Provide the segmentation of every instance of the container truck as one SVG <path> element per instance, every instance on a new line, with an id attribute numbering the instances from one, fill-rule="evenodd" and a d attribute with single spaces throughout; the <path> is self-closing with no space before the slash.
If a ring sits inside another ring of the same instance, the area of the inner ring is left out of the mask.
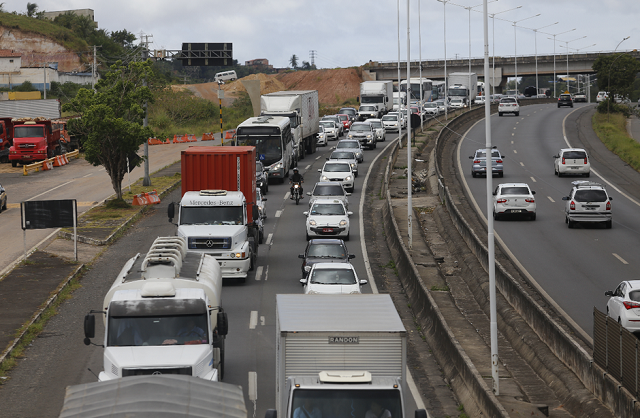
<path id="1" fill-rule="evenodd" d="M 476 95 L 477 83 L 477 73 L 454 72 L 449 74 L 447 79 L 448 87 L 448 97 L 452 99 L 455 98 L 462 98 L 468 107 L 469 103 L 474 104 Z M 470 90 L 469 86 L 473 86 Z"/>
<path id="2" fill-rule="evenodd" d="M 46 159 L 61 154 L 60 130 L 53 127 L 52 121 L 43 117 L 30 118 L 30 117 L 12 119 L 13 129 L 13 144 L 10 148 L 9 155 L 9 159 L 13 167 L 17 167 L 17 163 L 28 164 Z"/>
<path id="3" fill-rule="evenodd" d="M 261 96 L 261 115 L 266 116 L 273 116 L 288 117 L 290 120 L 290 125 L 293 135 L 293 150 L 295 157 L 294 167 L 298 160 L 304 158 L 306 154 L 313 154 L 316 150 L 316 139 L 319 129 L 319 111 L 318 90 L 306 90 L 304 91 L 283 91 L 266 94 Z"/>
<path id="4" fill-rule="evenodd" d="M 181 152 L 182 198 L 178 204 L 177 217 L 177 235 L 186 239 L 188 251 L 207 254 L 216 258 L 220 265 L 223 278 L 245 280 L 249 271 L 253 269 L 257 258 L 259 237 L 258 209 L 256 205 L 256 176 L 255 172 L 256 148 L 241 146 L 219 146 L 215 147 L 190 147 Z M 168 208 L 169 221 L 176 216 L 175 204 L 171 203 Z"/>
<path id="5" fill-rule="evenodd" d="M 378 110 L 378 116 L 380 117 L 393 109 L 393 83 L 390 81 L 365 81 L 360 84 L 360 95 L 359 100 L 361 105 L 375 105 Z"/>
<path id="6" fill-rule="evenodd" d="M 99 382 L 134 376 L 161 374 L 188 375 L 214 381 L 222 380 L 224 373 L 224 344 L 228 329 L 228 318 L 221 305 L 222 278 L 220 268 L 215 258 L 202 253 L 187 252 L 187 239 L 180 237 L 158 237 L 145 256 L 138 254 L 127 261 L 104 298 L 102 309 L 90 312 L 84 319 L 85 344 L 89 345 L 95 336 L 95 313 L 102 313 L 104 322 L 104 370 L 98 376 Z"/>
<path id="7" fill-rule="evenodd" d="M 281 418 L 293 418 L 300 407 L 312 405 L 323 416 L 335 416 L 336 409 L 342 413 L 348 410 L 348 416 L 363 417 L 375 401 L 395 418 L 407 418 L 404 405 L 406 393 L 406 331 L 389 295 L 385 294 L 323 295 L 287 295 L 281 294 L 276 296 L 276 411 L 270 410 L 265 416 L 272 417 L 279 414 Z"/>
<path id="8" fill-rule="evenodd" d="M 31 118 L 42 117 L 50 119 L 59 119 L 61 116 L 61 105 L 59 99 L 42 99 L 40 100 L 6 100 L 0 101 L 0 117 L 20 118 L 31 117 Z"/>

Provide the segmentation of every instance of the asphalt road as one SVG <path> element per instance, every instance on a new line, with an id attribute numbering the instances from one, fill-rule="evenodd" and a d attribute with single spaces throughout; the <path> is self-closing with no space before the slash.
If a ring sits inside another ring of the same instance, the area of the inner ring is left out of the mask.
<path id="1" fill-rule="evenodd" d="M 614 289 L 620 281 L 636 277 L 639 266 L 636 250 L 640 244 L 640 220 L 637 215 L 638 205 L 628 196 L 608 186 L 608 191 L 613 198 L 613 228 L 609 230 L 599 225 L 586 225 L 570 230 L 565 223 L 563 197 L 569 194 L 572 181 L 586 179 L 582 177 L 558 177 L 554 175 L 553 160 L 559 149 L 568 147 L 563 134 L 563 124 L 572 112 L 581 112 L 587 104 L 580 104 L 573 108 L 558 108 L 554 105 L 535 105 L 522 107 L 520 117 L 492 115 L 492 142 L 504 155 L 504 178 L 493 177 L 493 190 L 498 183 L 525 182 L 536 192 L 537 221 L 515 219 L 495 221 L 496 239 L 501 239 L 527 272 L 586 334 L 592 336 L 594 305 L 604 312 L 608 298 L 604 296 L 604 291 Z M 460 144 L 458 157 L 461 174 L 479 209 L 486 216 L 486 180 L 472 177 L 470 173 L 471 161 L 468 157 L 476 149 L 485 147 L 484 120 L 471 127 Z M 603 183 L 607 180 L 596 174 L 603 171 L 598 162 L 592 159 L 592 173 L 589 180 Z"/>

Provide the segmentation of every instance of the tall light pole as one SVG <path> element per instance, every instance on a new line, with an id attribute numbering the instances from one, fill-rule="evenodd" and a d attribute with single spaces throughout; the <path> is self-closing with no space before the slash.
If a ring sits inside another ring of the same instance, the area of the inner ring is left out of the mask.
<path id="1" fill-rule="evenodd" d="M 407 109 L 407 161 L 408 201 L 408 249 L 412 251 L 412 160 L 411 133 L 411 108 L 408 102 Z M 411 85 L 409 76 L 410 72 L 410 0 L 407 0 L 407 89 L 408 97 L 410 97 L 411 91 Z"/>
<path id="2" fill-rule="evenodd" d="M 522 6 L 517 7 L 513 8 L 494 13 L 490 15 L 492 19 L 492 57 L 493 55 L 492 62 L 492 82 L 491 84 L 493 88 L 493 94 L 495 97 L 495 79 L 494 81 L 495 75 L 495 15 L 522 8 Z"/>
<path id="3" fill-rule="evenodd" d="M 419 39 L 419 67 L 420 91 L 419 110 L 421 115 L 424 111 L 423 102 L 424 92 L 423 94 L 422 71 L 421 46 L 421 15 L 420 6 L 421 0 L 418 0 L 418 5 Z M 422 133 L 423 127 L 423 120 L 422 115 L 421 117 L 420 129 Z"/>
<path id="4" fill-rule="evenodd" d="M 566 87 L 568 93 L 569 91 L 569 59 L 568 54 L 569 56 L 569 50 L 568 43 L 573 42 L 577 40 L 583 39 L 587 37 L 585 34 L 584 36 L 574 39 L 570 41 L 559 41 L 561 42 L 565 42 L 565 46 L 567 50 L 566 59 L 566 70 L 567 74 Z"/>
<path id="5" fill-rule="evenodd" d="M 554 46 L 554 78 L 553 82 L 554 88 L 554 96 L 552 97 L 556 98 L 557 97 L 556 92 L 556 80 L 557 82 L 556 73 L 556 48 L 555 50 L 556 42 L 556 36 L 559 35 L 563 34 L 576 30 L 576 28 L 573 28 L 573 29 L 562 32 L 556 34 L 552 34 L 544 33 L 551 36 L 553 36 Z M 553 38 L 549 38 L 547 39 L 551 39 Z"/>
<path id="6" fill-rule="evenodd" d="M 597 45 L 597 44 L 594 43 L 594 44 L 580 48 L 575 48 L 567 47 L 567 57 L 568 55 L 568 51 L 569 49 L 573 49 L 576 52 L 578 52 L 584 49 L 590 48 Z M 579 73 L 577 79 L 576 93 L 580 92 L 579 87 L 579 75 L 580 77 Z"/>
<path id="7" fill-rule="evenodd" d="M 514 53 L 515 75 L 515 80 L 516 98 L 518 95 L 518 85 L 517 62 L 517 23 L 542 15 L 539 12 L 538 14 L 514 21 L 510 21 L 513 23 L 514 29 Z"/>
<path id="8" fill-rule="evenodd" d="M 444 79 L 445 85 L 444 83 L 445 93 L 445 120 L 448 120 L 448 96 L 447 73 L 447 64 L 446 41 L 446 3 L 451 0 L 437 0 L 443 4 L 443 8 L 444 36 Z"/>
<path id="9" fill-rule="evenodd" d="M 534 32 L 535 55 L 535 60 L 536 80 L 536 96 L 537 96 L 539 92 L 538 75 L 537 54 L 537 31 L 541 29 L 555 25 L 559 23 L 560 22 L 555 22 L 555 23 L 544 26 L 536 29 L 532 29 Z"/>
<path id="10" fill-rule="evenodd" d="M 397 88 L 398 92 L 398 112 L 401 113 L 402 111 L 402 107 L 401 84 L 401 72 L 400 49 L 400 0 L 397 0 L 397 20 L 398 54 L 398 84 Z M 398 122 L 398 138 L 401 138 L 401 133 L 402 129 L 401 124 L 401 119 Z M 400 141 L 400 147 L 402 144 Z"/>

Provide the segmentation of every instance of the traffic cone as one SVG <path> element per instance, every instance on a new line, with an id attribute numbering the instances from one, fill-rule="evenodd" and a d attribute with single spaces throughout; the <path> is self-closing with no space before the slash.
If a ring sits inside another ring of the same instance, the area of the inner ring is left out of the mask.
<path id="1" fill-rule="evenodd" d="M 147 200 L 148 203 L 146 204 L 158 204 L 161 202 L 159 197 L 158 197 L 156 189 L 151 192 L 145 193 Z"/>
<path id="2" fill-rule="evenodd" d="M 53 165 L 51 161 L 49 160 L 43 160 L 42 165 L 42 170 L 44 171 L 51 170 L 53 169 Z"/>

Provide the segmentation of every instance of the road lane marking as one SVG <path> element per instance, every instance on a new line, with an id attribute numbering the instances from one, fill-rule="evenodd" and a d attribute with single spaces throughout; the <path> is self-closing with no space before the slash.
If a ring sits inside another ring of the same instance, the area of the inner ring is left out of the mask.
<path id="1" fill-rule="evenodd" d="M 257 325 L 258 319 L 258 312 L 256 311 L 251 311 L 250 316 L 250 323 L 249 325 L 250 329 L 255 329 Z"/>
<path id="2" fill-rule="evenodd" d="M 257 397 L 257 372 L 248 372 L 248 394 L 250 401 L 254 402 L 254 406 L 258 398 Z"/>
<path id="3" fill-rule="evenodd" d="M 263 326 L 265 326 L 265 316 L 260 316 L 260 324 Z"/>
<path id="4" fill-rule="evenodd" d="M 290 195 L 290 191 L 289 191 L 285 194 L 284 199 L 285 200 L 289 199 Z"/>
<path id="5" fill-rule="evenodd" d="M 281 213 L 282 215 L 283 210 L 278 210 L 277 212 L 276 210 L 275 217 L 277 218 L 281 217 Z"/>
<path id="6" fill-rule="evenodd" d="M 549 196 L 546 197 L 553 203 L 555 203 L 555 200 Z"/>
<path id="7" fill-rule="evenodd" d="M 273 237 L 273 233 L 269 233 L 266 241 L 266 245 L 271 245 L 271 242 Z"/>
<path id="8" fill-rule="evenodd" d="M 261 280 L 262 273 L 263 269 L 263 266 L 258 266 L 256 270 L 255 279 L 257 281 Z"/>
<path id="9" fill-rule="evenodd" d="M 90 173 L 81 177 L 85 178 L 93 175 L 95 173 Z"/>
<path id="10" fill-rule="evenodd" d="M 512 139 L 511 144 L 514 144 L 514 141 Z"/>
<path id="11" fill-rule="evenodd" d="M 615 257 L 624 264 L 626 265 L 629 263 L 617 254 L 616 253 L 612 253 L 613 256 Z"/>
<path id="12" fill-rule="evenodd" d="M 532 181 L 533 182 L 537 182 L 535 178 L 534 177 L 530 177 Z"/>
<path id="13" fill-rule="evenodd" d="M 517 154 L 517 150 L 514 149 L 513 151 L 516 155 Z"/>
<path id="14" fill-rule="evenodd" d="M 267 264 L 264 275 L 264 280 L 267 281 L 268 279 L 268 271 L 269 267 Z"/>
<path id="15" fill-rule="evenodd" d="M 317 157 L 316 156 L 316 160 L 320 159 L 322 156 L 321 155 Z"/>
<path id="16" fill-rule="evenodd" d="M 52 188 L 44 192 L 26 200 L 26 201 L 30 201 L 50 192 L 64 186 L 69 184 L 75 181 L 76 180 L 72 180 L 68 182 L 67 182 Z"/>
<path id="17" fill-rule="evenodd" d="M 515 133 L 512 133 L 512 136 L 515 136 Z"/>
<path id="18" fill-rule="evenodd" d="M 312 165 L 307 165 L 305 168 L 305 170 L 309 170 L 309 169 L 311 166 Z"/>
<path id="19" fill-rule="evenodd" d="M 524 163 L 522 162 L 520 162 L 520 164 L 523 168 L 524 167 Z"/>

